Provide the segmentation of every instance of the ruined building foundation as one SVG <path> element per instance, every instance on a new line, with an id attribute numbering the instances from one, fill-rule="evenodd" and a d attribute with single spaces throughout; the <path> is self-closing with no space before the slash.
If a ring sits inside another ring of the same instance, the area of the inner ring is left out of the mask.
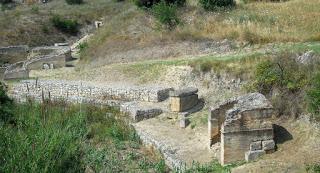
<path id="1" fill-rule="evenodd" d="M 249 161 L 254 160 L 263 154 L 273 152 L 275 147 L 275 144 L 273 140 L 274 136 L 272 124 L 270 120 L 273 114 L 273 108 L 269 101 L 260 93 L 252 93 L 247 95 L 231 99 L 215 107 L 211 108 L 210 114 L 208 118 L 209 142 L 209 147 L 217 143 L 220 143 L 220 153 L 218 153 L 218 158 L 221 164 L 223 165 L 238 161 L 244 160 Z"/>

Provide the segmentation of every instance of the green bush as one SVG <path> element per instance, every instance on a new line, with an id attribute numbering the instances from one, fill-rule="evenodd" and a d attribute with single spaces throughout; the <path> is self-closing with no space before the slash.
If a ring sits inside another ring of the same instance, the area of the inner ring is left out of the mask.
<path id="1" fill-rule="evenodd" d="M 154 16 L 160 23 L 164 25 L 169 29 L 171 29 L 175 27 L 179 22 L 179 20 L 177 16 L 177 6 L 172 4 L 168 4 L 164 1 L 161 1 L 161 2 L 157 4 L 152 7 L 152 12 Z"/>
<path id="2" fill-rule="evenodd" d="M 6 90 L 5 86 L 4 84 L 0 82 L 0 122 L 8 122 L 13 120 L 13 102 L 7 95 L 5 90 Z"/>
<path id="3" fill-rule="evenodd" d="M 6 4 L 14 2 L 11 0 L 0 0 L 0 4 Z"/>
<path id="4" fill-rule="evenodd" d="M 82 4 L 83 2 L 83 0 L 66 0 L 67 4 L 71 5 L 76 4 Z"/>
<path id="5" fill-rule="evenodd" d="M 218 8 L 231 7 L 235 5 L 235 4 L 234 0 L 200 0 L 199 2 L 202 7 L 206 10 L 211 11 L 216 10 Z"/>
<path id="6" fill-rule="evenodd" d="M 152 6 L 157 4 L 161 2 L 161 0 L 135 0 L 134 2 L 138 7 L 143 8 L 151 8 Z M 187 0 L 163 0 L 168 4 L 173 4 L 171 5 L 181 6 L 185 5 L 186 1 Z"/>
<path id="7" fill-rule="evenodd" d="M 288 54 L 283 54 L 275 58 L 267 60 L 258 64 L 256 68 L 255 74 L 255 78 L 253 82 L 253 89 L 265 95 L 270 98 L 278 115 L 297 116 L 304 111 L 304 89 L 307 87 L 310 76 L 308 70 L 308 66 L 304 66 L 296 62 L 294 58 L 291 57 L 294 55 Z"/>
<path id="8" fill-rule="evenodd" d="M 307 99 L 309 108 L 311 112 L 316 114 L 319 115 L 320 111 L 320 73 L 319 73 L 315 75 L 311 82 L 311 85 L 310 89 L 307 90 Z"/>
<path id="9" fill-rule="evenodd" d="M 79 32 L 79 23 L 75 20 L 65 19 L 57 15 L 56 15 L 51 18 L 51 22 L 52 22 L 54 27 L 55 27 L 62 32 L 70 34 L 75 35 Z"/>

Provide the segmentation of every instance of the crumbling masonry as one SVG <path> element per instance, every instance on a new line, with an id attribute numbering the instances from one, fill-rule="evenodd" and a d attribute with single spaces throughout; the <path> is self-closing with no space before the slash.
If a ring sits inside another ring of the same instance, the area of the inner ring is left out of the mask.
<path id="1" fill-rule="evenodd" d="M 272 124 L 270 120 L 273 114 L 273 108 L 269 101 L 260 93 L 254 93 L 231 99 L 222 104 L 212 108 L 208 118 L 209 142 L 209 147 L 220 142 L 220 153 L 218 153 L 218 159 L 222 165 L 237 161 L 246 160 L 248 161 L 253 160 L 263 154 L 273 152 L 275 147 L 273 139 L 274 136 Z"/>

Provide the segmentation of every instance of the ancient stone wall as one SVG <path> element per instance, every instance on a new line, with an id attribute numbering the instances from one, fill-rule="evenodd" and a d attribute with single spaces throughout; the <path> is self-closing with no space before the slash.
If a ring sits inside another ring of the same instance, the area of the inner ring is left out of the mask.
<path id="1" fill-rule="evenodd" d="M 257 93 L 252 93 L 247 95 L 231 99 L 216 107 L 212 107 L 208 120 L 208 129 L 210 142 L 209 146 L 220 141 L 220 155 L 219 160 L 222 165 L 251 158 L 254 158 L 259 154 L 265 153 L 265 150 L 251 150 L 251 146 L 253 142 L 273 141 L 273 137 L 274 137 L 272 124 L 270 120 L 273 114 L 273 108 L 269 101 L 261 94 Z"/>
<path id="2" fill-rule="evenodd" d="M 15 85 L 14 85 L 10 93 L 11 96 L 17 99 L 24 99 L 28 96 L 37 99 L 47 98 L 54 99 L 73 99 L 74 101 L 81 102 L 84 100 L 88 101 L 93 100 L 99 100 L 102 102 L 107 100 L 130 101 L 140 101 L 157 102 L 167 99 L 170 88 L 154 87 L 131 87 L 107 86 L 96 86 L 91 84 L 78 82 L 63 81 L 59 81 L 51 80 L 53 81 L 35 80 L 27 80 Z"/>
<path id="3" fill-rule="evenodd" d="M 61 68 L 66 66 L 66 56 L 63 54 L 59 54 L 61 55 L 55 55 L 41 56 L 25 62 L 25 66 L 26 66 L 28 70 L 36 70 L 43 69 L 44 64 L 47 64 L 49 67 L 52 63 L 53 68 Z"/>
<path id="4" fill-rule="evenodd" d="M 18 46 L 12 46 L 4 47 L 0 47 L 0 54 L 5 54 L 20 53 L 25 53 L 29 51 L 29 47 L 26 45 L 20 45 Z"/>
<path id="5" fill-rule="evenodd" d="M 24 79 L 29 77 L 29 72 L 25 67 L 25 66 L 24 62 L 18 62 L 14 64 L 9 65 L 11 66 L 6 67 L 6 69 L 4 73 L 4 78 L 5 80 L 14 79 Z"/>

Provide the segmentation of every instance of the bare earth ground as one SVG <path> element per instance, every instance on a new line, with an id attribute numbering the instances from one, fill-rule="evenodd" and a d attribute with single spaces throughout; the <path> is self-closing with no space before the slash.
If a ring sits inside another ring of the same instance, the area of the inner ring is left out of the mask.
<path id="1" fill-rule="evenodd" d="M 175 115 L 162 114 L 158 117 L 142 121 L 138 123 L 134 124 L 134 126 L 138 131 L 142 131 L 149 134 L 148 135 L 152 138 L 160 142 L 169 148 L 174 151 L 174 156 L 180 160 L 184 161 L 189 167 L 193 162 L 206 163 L 212 161 L 214 154 L 208 150 L 207 143 L 208 143 L 207 136 L 207 129 L 202 127 L 192 129 L 191 127 L 184 129 L 179 127 L 177 116 Z"/>

